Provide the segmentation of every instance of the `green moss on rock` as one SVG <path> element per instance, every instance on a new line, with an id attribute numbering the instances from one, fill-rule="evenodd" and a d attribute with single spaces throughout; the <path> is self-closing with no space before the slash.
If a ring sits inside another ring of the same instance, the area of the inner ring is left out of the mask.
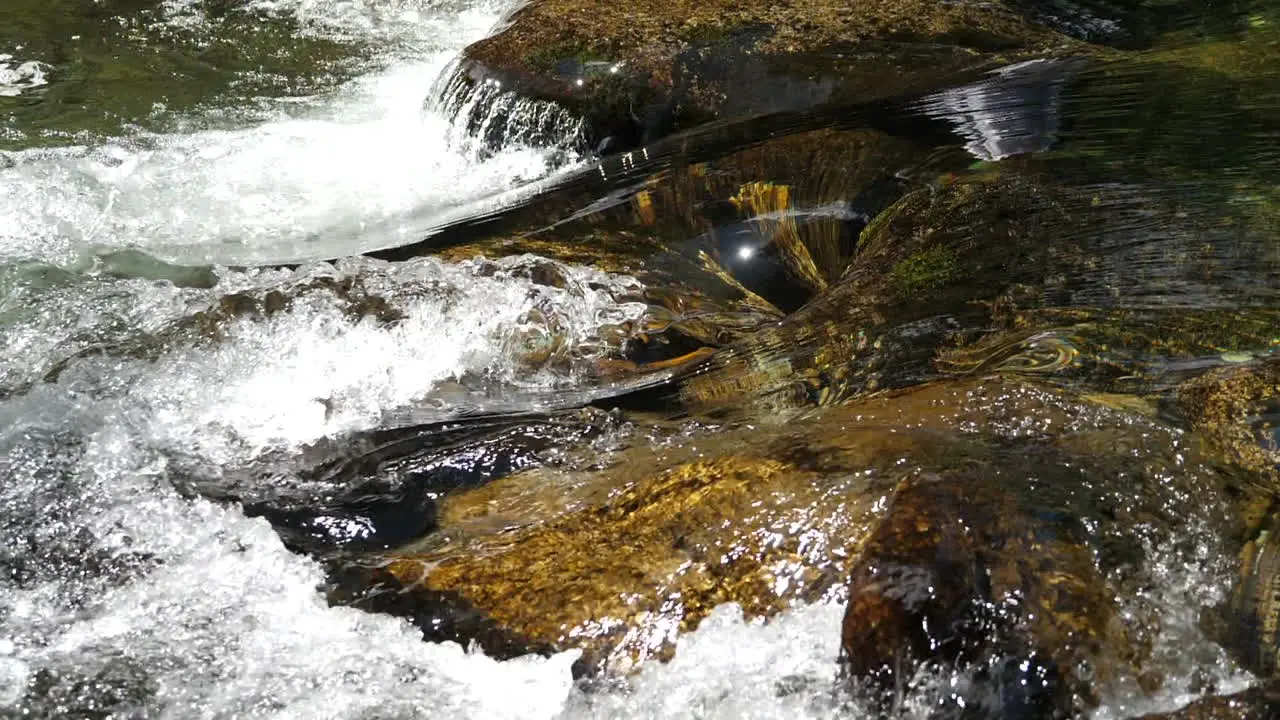
<path id="1" fill-rule="evenodd" d="M 496 76 L 527 96 L 564 103 L 593 121 L 599 135 L 653 134 L 723 116 L 802 108 L 826 102 L 870 100 L 939 87 L 944 82 L 1016 60 L 1089 50 L 1083 43 L 1030 20 L 1011 6 L 1000 3 L 939 3 L 926 0 L 878 0 L 851 4 L 806 0 L 782 4 L 713 0 L 698 3 L 651 0 L 602 4 L 578 0 L 534 0 L 518 10 L 504 30 L 467 48 L 461 72 L 476 76 Z M 608 79 L 621 79 L 627 93 L 582 71 L 584 64 L 607 60 L 617 68 Z"/>
<path id="2" fill-rule="evenodd" d="M 960 269 L 957 256 L 952 249 L 942 246 L 934 246 L 921 251 L 895 265 L 889 273 L 899 293 L 904 296 L 914 296 L 918 299 L 926 299 L 929 293 L 951 282 L 960 276 Z"/>

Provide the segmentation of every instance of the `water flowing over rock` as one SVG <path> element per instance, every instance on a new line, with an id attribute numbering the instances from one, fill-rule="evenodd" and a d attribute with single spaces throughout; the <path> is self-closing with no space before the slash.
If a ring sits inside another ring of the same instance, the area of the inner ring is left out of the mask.
<path id="1" fill-rule="evenodd" d="M 527 98 L 503 87 L 499 81 L 470 82 L 459 76 L 454 66 L 444 72 L 431 92 L 429 101 L 451 122 L 452 141 L 473 152 L 483 153 L 509 146 L 540 146 L 563 147 L 566 152 L 587 149 L 580 146 L 584 143 L 582 121 L 554 102 Z"/>
<path id="2" fill-rule="evenodd" d="M 429 0 L 113 0 L 76 6 L 14 0 L 0 17 L 0 343 L 0 663 L 0 717 L 417 717 L 1184 718 L 1275 717 L 1280 666 L 1280 190 L 1280 11 L 1273 0 L 1050 0 L 739 3 Z"/>
<path id="3" fill-rule="evenodd" d="M 848 6 L 815 1 L 779 5 L 726 2 L 698 3 L 639 3 L 600 7 L 575 0 L 536 0 L 520 7 L 496 34 L 468 47 L 451 83 L 481 86 L 494 83 L 528 98 L 555 101 L 586 120 L 588 136 L 601 150 L 624 149 L 708 120 L 903 97 L 953 85 L 986 70 L 1027 59 L 1108 52 L 1112 46 L 1133 47 L 1150 43 L 1157 28 L 1212 21 L 1201 17 L 1193 3 L 1173 3 L 1155 10 L 1136 3 L 940 3 L 882 0 Z M 1244 12 L 1233 7 L 1217 20 L 1229 25 L 1231 13 Z"/>

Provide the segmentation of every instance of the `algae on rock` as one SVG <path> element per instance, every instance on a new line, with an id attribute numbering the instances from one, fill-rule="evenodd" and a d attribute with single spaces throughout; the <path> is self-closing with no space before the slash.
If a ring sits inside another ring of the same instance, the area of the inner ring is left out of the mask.
<path id="1" fill-rule="evenodd" d="M 938 3 L 921 0 L 882 0 L 849 4 L 810 0 L 781 4 L 717 0 L 697 3 L 645 1 L 603 5 L 575 0 L 535 0 L 519 8 L 500 32 L 468 47 L 458 72 L 477 81 L 492 77 L 525 97 L 559 102 L 589 119 L 596 141 L 610 136 L 628 146 L 714 118 L 803 109 L 832 102 L 861 102 L 930 90 L 1013 61 L 1081 50 L 1086 44 L 1035 22 L 1006 3 Z"/>
<path id="2" fill-rule="evenodd" d="M 691 630 L 718 604 L 738 602 L 749 617 L 770 617 L 798 602 L 842 602 L 854 567 L 881 566 L 895 557 L 884 533 L 956 509 L 928 494 L 985 492 L 1004 519 L 983 532 L 1008 534 L 997 595 L 1021 584 L 1042 591 L 1025 597 L 1048 615 L 1009 636 L 1001 652 L 1054 647 L 1055 659 L 1114 663 L 1114 682 L 1158 685 L 1161 669 L 1146 644 L 1158 627 L 1158 611 L 1142 595 L 1156 569 L 1143 551 L 1184 528 L 1209 543 L 1228 522 L 1221 475 L 1197 449 L 1151 419 L 1077 400 L 1066 393 L 1021 380 L 991 378 L 932 383 L 816 412 L 783 424 L 765 420 L 677 433 L 655 443 L 623 447 L 588 464 L 520 472 L 442 500 L 439 534 L 385 554 L 382 568 L 365 581 L 383 583 L 383 596 L 398 597 L 395 609 L 429 629 L 460 604 L 530 648 L 585 650 L 583 671 L 624 672 L 640 659 L 667 657 L 677 633 Z M 1209 580 L 1225 583 L 1229 567 L 1188 557 Z M 1128 612 L 1129 630 L 1117 630 L 1115 617 Z M 925 532 L 924 545 L 943 539 Z M 986 642 L 967 634 L 956 642 Z"/>

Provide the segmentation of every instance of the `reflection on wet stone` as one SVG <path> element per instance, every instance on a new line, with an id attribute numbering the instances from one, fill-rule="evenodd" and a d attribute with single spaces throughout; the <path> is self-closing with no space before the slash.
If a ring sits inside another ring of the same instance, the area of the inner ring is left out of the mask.
<path id="1" fill-rule="evenodd" d="M 643 675 L 677 667 L 688 638 L 723 638 L 727 607 L 752 628 L 776 628 L 813 606 L 837 606 L 825 675 L 767 677 L 769 702 L 820 696 L 857 716 L 990 717 L 1272 717 L 1280 662 L 1280 272 L 1273 11 L 1229 3 L 1207 14 L 1197 3 L 1038 2 L 745 5 L 730 2 L 596 4 L 585 14 L 580 0 L 533 0 L 440 76 L 429 100 L 455 123 L 450 148 L 480 161 L 536 146 L 557 167 L 593 149 L 598 155 L 513 196 L 370 249 L 368 256 L 269 268 L 181 266 L 136 249 L 94 250 L 85 267 L 6 266 L 0 316 L 19 324 L 44 302 L 65 312 L 38 363 L 5 371 L 3 396 L 33 414 L 41 399 L 124 419 L 58 434 L 36 422 L 0 434 L 13 485 L 77 502 L 4 517 L 0 583 L 24 594 L 60 581 L 59 612 L 94 612 L 103 595 L 193 567 L 158 540 L 143 548 L 109 522 L 67 534 L 79 507 L 109 496 L 82 465 L 124 454 L 109 482 L 152 482 L 182 507 L 241 522 L 216 538 L 234 558 L 282 547 L 318 561 L 298 576 L 354 624 L 403 617 L 402 636 L 477 646 L 492 659 L 576 651 L 574 708 L 624 697 Z M 126 713 L 162 702 L 158 670 L 126 653 L 119 663 L 52 664 L 24 677 L 24 702 L 39 712 Z M 0 78 L 34 103 L 64 91 L 61 65 L 39 89 L 0 60 Z M 243 7 L 215 12 L 251 45 L 279 19 L 247 31 Z M 154 285 L 171 294 L 138 308 L 119 301 Z M 208 376 L 209 392 L 154 386 Z M 284 76 L 313 38 L 282 49 Z M 81 306 L 58 299 L 98 291 L 115 299 Z M 127 163 L 104 153 L 102 170 L 124 173 Z M 218 54 L 214 76 L 240 67 Z M 257 374 L 269 362 L 293 371 Z"/>
<path id="2" fill-rule="evenodd" d="M 342 574 L 344 589 L 372 588 L 380 609 L 413 618 L 428 637 L 488 637 L 495 648 L 586 649 L 578 671 L 617 677 L 647 659 L 661 659 L 717 605 L 734 601 L 750 616 L 770 617 L 796 603 L 847 601 L 841 666 L 852 687 L 886 711 L 912 693 L 932 697 L 935 716 L 1066 717 L 1117 702 L 1214 691 L 1204 678 L 1228 660 L 1197 628 L 1173 630 L 1161 619 L 1186 598 L 1160 590 L 1171 563 L 1201 583 L 1205 629 L 1243 664 L 1267 671 L 1270 573 L 1271 368 L 1279 324 L 1273 228 L 1263 204 L 1230 202 L 1232 191 L 1214 180 L 1191 180 L 1160 167 L 1101 180 L 1127 147 L 1083 144 L 1078 129 L 1094 117 L 1078 104 L 1114 73 L 1144 72 L 1108 59 L 1025 62 L 927 96 L 909 111 L 953 126 L 917 137 L 865 112 L 816 114 L 795 122 L 745 121 L 692 132 L 610 159 L 481 226 L 449 229 L 409 250 L 454 259 L 532 254 L 624 272 L 640 281 L 651 325 L 632 337 L 609 378 L 635 373 L 650 379 L 594 401 L 599 407 L 622 407 L 637 426 L 592 463 L 570 442 L 562 462 L 507 470 L 441 499 L 435 532 L 379 555 L 378 568 Z M 1116 25 L 1079 16 L 1078 36 L 1120 38 Z M 922 669 L 956 683 L 954 692 L 916 685 Z"/>
<path id="3" fill-rule="evenodd" d="M 981 160 L 993 161 L 1020 154 L 1044 151 L 1054 144 L 1060 123 L 1062 89 L 1072 74 L 1086 63 L 1078 60 L 1034 60 L 994 71 L 992 79 L 954 89 L 948 89 L 924 99 L 921 104 L 927 113 L 950 120 L 969 141 L 964 147 Z"/>

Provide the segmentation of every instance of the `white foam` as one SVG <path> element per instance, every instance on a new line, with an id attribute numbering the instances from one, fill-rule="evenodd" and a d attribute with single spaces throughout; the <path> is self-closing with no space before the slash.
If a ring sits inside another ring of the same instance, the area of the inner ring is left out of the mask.
<path id="1" fill-rule="evenodd" d="M 483 36 L 491 29 L 501 13 L 512 5 L 504 0 L 482 0 L 478 2 L 463 0 L 249 0 L 243 10 L 286 15 L 297 20 L 313 34 L 340 39 L 375 39 L 405 43 L 417 51 L 443 44 L 460 47 Z M 193 5 L 195 0 L 175 0 L 175 7 Z"/>
<path id="2" fill-rule="evenodd" d="M 363 249 L 365 232 L 394 232 L 398 218 L 428 216 L 510 188 L 549 172 L 554 152 L 514 147 L 478 162 L 473 153 L 448 143 L 449 124 L 439 113 L 423 109 L 423 96 L 449 58 L 443 54 L 354 83 L 320 109 L 301 112 L 291 107 L 276 120 L 251 128 L 125 138 L 105 147 L 31 151 L 11 154 L 12 167 L 0 171 L 0 182 L 10 190 L 0 196 L 0 256 L 70 264 L 91 248 L 137 247 L 173 261 L 240 263 L 348 254 Z"/>
<path id="3" fill-rule="evenodd" d="M 65 275 L 53 269 L 12 265 L 17 258 L 82 268 L 85 254 L 132 245 L 180 262 L 350 254 L 364 231 L 411 216 L 417 221 L 507 190 L 549 170 L 549 153 L 516 147 L 482 159 L 460 143 L 425 96 L 454 52 L 492 26 L 501 5 L 391 2 L 261 2 L 241 8 L 292 14 L 309 33 L 382 46 L 366 75 L 327 96 L 270 101 L 257 125 L 227 128 L 227 118 L 174 117 L 172 134 L 134 133 L 98 146 L 6 153 L 0 162 L 0 258 L 11 262 L 0 277 L 0 308 L 6 352 L 0 376 L 10 388 L 39 379 L 60 361 L 159 331 L 231 292 L 289 291 L 314 275 L 357 274 L 405 316 L 390 326 L 348 317 L 330 290 L 303 293 L 290 309 L 265 319 L 231 319 L 221 344 L 200 346 L 182 338 L 152 360 L 115 356 L 72 360 L 60 384 L 41 384 L 0 403 L 0 461 L 7 481 L 0 488 L 0 562 L 11 556 L 36 575 L 18 585 L 0 578 L 0 635 L 10 642 L 0 654 L 0 709 L 61 712 L 117 702 L 120 713 L 174 718 L 547 717 L 559 711 L 570 689 L 572 653 L 500 663 L 452 645 L 427 644 L 403 621 L 327 606 L 316 588 L 323 576 L 316 564 L 286 551 L 267 523 L 173 491 L 165 458 L 176 449 L 224 462 L 373 423 L 380 413 L 429 396 L 441 380 L 470 372 L 533 387 L 572 379 L 512 363 L 531 307 L 556 320 L 570 347 L 591 353 L 592 329 L 636 311 L 599 290 L 613 281 L 587 272 L 564 288 L 546 288 L 503 272 L 480 279 L 473 268 L 424 261 L 391 267 L 372 263 L 289 272 L 227 273 L 213 290 Z M 171 26 L 207 31 L 202 1 L 171 0 L 163 6 Z M 6 60 L 5 88 L 32 88 L 45 69 Z M 27 686 L 38 674 L 51 689 L 29 697 Z M 135 572 L 110 565 L 134 557 L 142 566 Z"/>
<path id="4" fill-rule="evenodd" d="M 0 53 L 0 97 L 16 97 L 26 91 L 49 84 L 46 77 L 50 66 L 37 61 L 17 61 L 12 54 Z"/>
<path id="5" fill-rule="evenodd" d="M 347 255 L 378 246 L 417 240 L 420 232 L 464 206 L 476 210 L 476 200 L 498 196 L 573 161 L 563 150 L 511 144 L 498 153 L 485 153 L 459 134 L 430 94 L 446 64 L 467 44 L 485 35 L 508 4 L 504 2 L 438 2 L 430 0 L 253 0 L 235 11 L 290 15 L 310 33 L 373 47 L 366 74 L 327 95 L 308 98 L 261 99 L 265 106 L 252 126 L 226 129 L 226 118 L 207 125 L 198 116 L 173 118 L 172 125 L 184 131 L 170 134 L 134 132 L 100 145 L 0 154 L 0 260 L 18 258 L 70 265 L 97 249 L 135 247 L 172 261 L 247 264 Z M 170 0 L 162 6 L 167 23 L 192 33 L 207 27 L 202 0 Z M 14 68 L 0 55 L 0 93 L 45 81 L 41 65 L 26 62 Z"/>
<path id="6" fill-rule="evenodd" d="M 567 285 L 557 289 L 499 273 L 481 277 L 472 263 L 453 266 L 431 260 L 393 266 L 366 262 L 352 263 L 346 275 L 387 289 L 391 302 L 404 317 L 390 326 L 350 317 L 330 293 L 320 293 L 294 303 L 292 310 L 264 322 L 242 321 L 229 324 L 227 341 L 216 347 L 196 347 L 157 362 L 134 390 L 134 398 L 147 404 L 153 435 L 161 443 L 203 448 L 216 457 L 223 454 L 212 449 L 228 434 L 251 454 L 270 448 L 295 446 L 324 437 L 374 426 L 385 411 L 422 403 L 440 381 L 479 372 L 511 389 L 513 383 L 548 388 L 574 378 L 541 372 L 521 363 L 519 340 L 523 332 L 556 332 L 563 340 L 560 352 L 589 354 L 607 348 L 597 335 L 601 329 L 639 320 L 646 306 L 614 297 L 638 286 L 634 281 L 576 268 L 566 273 Z M 501 260 L 499 268 L 519 268 L 521 259 Z"/>
<path id="7" fill-rule="evenodd" d="M 675 658 L 667 664 L 646 664 L 624 691 L 602 694 L 575 694 L 566 710 L 565 717 L 582 718 L 814 718 L 847 717 L 854 709 L 840 702 L 836 671 L 843 606 L 823 603 L 794 609 L 768 623 L 744 620 L 740 607 L 730 604 L 715 609 L 695 631 L 680 637 Z"/>
<path id="8" fill-rule="evenodd" d="M 1247 690 L 1257 679 L 1237 665 L 1222 647 L 1210 641 L 1201 628 L 1201 608 L 1217 606 L 1227 600 L 1236 573 L 1212 531 L 1194 522 L 1182 529 L 1180 541 L 1194 549 L 1180 551 L 1144 543 L 1151 573 L 1156 580 L 1151 588 L 1126 601 L 1121 612 L 1129 616 L 1155 611 L 1160 618 L 1158 629 L 1152 640 L 1150 665 L 1161 668 L 1163 685 L 1149 696 L 1140 690 L 1137 678 L 1130 678 L 1103 689 L 1101 706 L 1092 714 L 1093 720 L 1113 720 L 1174 711 L 1202 697 L 1207 687 L 1219 694 L 1231 694 Z"/>
<path id="9" fill-rule="evenodd" d="M 285 550 L 268 524 L 206 502 L 181 500 L 154 479 L 164 470 L 154 453 L 104 411 L 74 423 L 83 428 L 97 422 L 100 428 L 85 439 L 81 469 L 60 468 L 87 492 L 57 500 L 75 514 L 76 525 L 97 536 L 97 549 L 117 553 L 143 553 L 159 563 L 138 581 L 102 585 L 91 576 L 60 579 L 31 591 L 0 593 L 0 621 L 14 657 L 0 657 L 0 671 L 20 678 L 36 665 L 56 679 L 50 694 L 66 713 L 108 703 L 122 693 L 127 697 L 114 710 L 151 717 L 196 718 L 255 717 L 290 718 L 416 717 L 543 718 L 557 713 L 569 691 L 572 653 L 500 663 L 452 644 L 426 644 L 417 630 L 396 619 L 326 605 L 315 589 L 323 577 L 318 566 Z M 5 487 L 0 499 L 12 503 L 17 493 L 39 488 L 24 484 Z M 0 709 L 13 709 L 24 684 L 0 697 Z M 115 695 L 104 676 L 124 685 Z M 54 521 L 54 517 L 35 517 L 33 525 Z M 64 583 L 85 583 L 85 588 L 65 588 Z M 51 546 L 68 538 L 51 538 Z"/>
<path id="10" fill-rule="evenodd" d="M 231 318 L 219 343 L 170 342 L 155 359 L 85 358 L 72 363 L 58 384 L 43 383 L 0 404 L 0 563 L 12 552 L 39 580 L 19 588 L 0 575 L 0 637 L 11 639 L 0 651 L 0 679 L 15 685 L 0 692 L 0 710 L 17 707 L 36 669 L 53 677 L 52 703 L 109 703 L 115 682 L 151 717 L 548 717 L 558 713 L 570 690 L 573 653 L 501 663 L 450 645 L 423 644 L 419 631 L 398 620 L 327 606 L 317 589 L 323 575 L 315 563 L 287 551 L 266 521 L 246 519 L 237 509 L 178 496 L 168 459 L 175 452 L 199 455 L 215 465 L 241 463 L 267 447 L 284 447 L 376 423 L 379 412 L 421 399 L 442 379 L 474 371 L 528 387 L 548 387 L 573 378 L 529 368 L 515 359 L 511 338 L 529 327 L 532 308 L 564 334 L 566 349 L 591 357 L 600 327 L 635 317 L 644 307 L 612 298 L 633 289 L 633 281 L 583 269 L 562 268 L 560 288 L 525 280 L 522 258 L 489 265 L 450 265 L 429 259 L 394 265 L 363 260 L 297 270 L 230 273 L 212 290 L 165 289 L 153 303 L 145 280 L 58 287 L 31 307 L 29 322 L 6 327 L 12 341 L 24 333 L 64 333 L 54 347 L 85 334 L 119 338 L 118 319 L 158 314 L 142 326 L 183 316 L 231 291 L 260 297 L 272 288 L 290 293 L 294 304 L 266 318 Z M 405 315 L 390 326 L 347 316 L 331 288 L 303 289 L 318 278 L 354 278 Z M 58 303 L 74 299 L 84 319 L 64 331 Z M 137 572 L 110 566 L 129 557 L 141 563 Z"/>

